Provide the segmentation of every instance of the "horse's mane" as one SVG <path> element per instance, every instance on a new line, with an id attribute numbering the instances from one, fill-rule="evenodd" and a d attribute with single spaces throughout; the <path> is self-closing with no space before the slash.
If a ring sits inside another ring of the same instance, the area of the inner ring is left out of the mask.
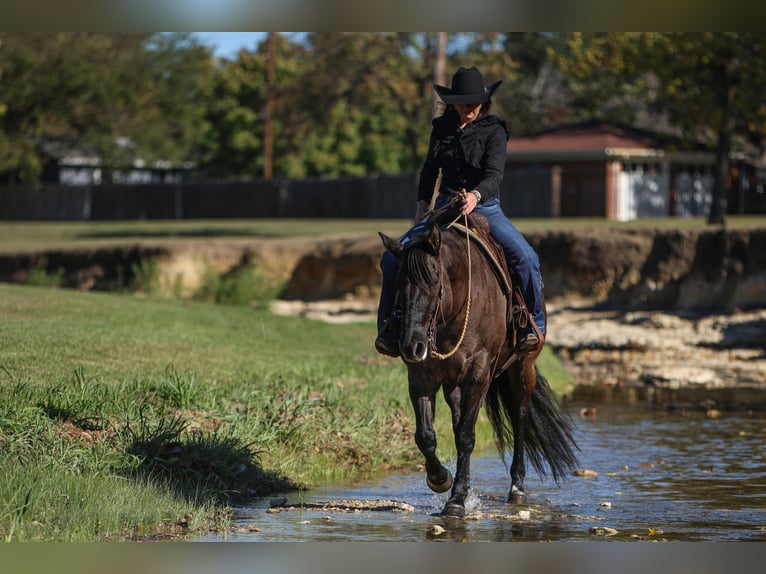
<path id="1" fill-rule="evenodd" d="M 429 252 L 426 241 L 424 237 L 420 237 L 413 240 L 403 254 L 403 267 L 406 271 L 407 280 L 421 287 L 434 284 L 438 279 L 432 272 L 431 267 L 427 264 L 429 256 L 433 258 L 434 254 Z"/>

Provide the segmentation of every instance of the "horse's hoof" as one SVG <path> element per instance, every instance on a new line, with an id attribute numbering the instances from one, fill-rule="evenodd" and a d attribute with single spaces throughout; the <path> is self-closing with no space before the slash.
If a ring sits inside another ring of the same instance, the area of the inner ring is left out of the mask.
<path id="1" fill-rule="evenodd" d="M 513 486 L 510 491 L 508 497 L 508 502 L 511 504 L 525 504 L 527 501 L 527 496 L 524 491 L 515 486 Z"/>
<path id="2" fill-rule="evenodd" d="M 526 494 L 522 493 L 516 493 L 509 495 L 508 500 L 509 504 L 524 504 L 527 502 L 527 498 Z"/>
<path id="3" fill-rule="evenodd" d="M 465 506 L 457 504 L 448 502 L 443 509 L 441 513 L 442 516 L 450 517 L 455 518 L 465 518 Z"/>
<path id="4" fill-rule="evenodd" d="M 426 481 L 428 486 L 433 492 L 438 493 L 442 493 L 446 492 L 452 488 L 453 482 L 453 478 L 451 473 L 447 470 L 447 476 L 445 480 L 440 484 L 435 483 L 431 481 L 430 477 L 426 476 Z"/>

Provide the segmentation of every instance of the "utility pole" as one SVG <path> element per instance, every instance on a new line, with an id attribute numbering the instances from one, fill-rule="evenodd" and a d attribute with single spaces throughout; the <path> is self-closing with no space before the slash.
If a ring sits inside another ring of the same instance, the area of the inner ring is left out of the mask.
<path id="1" fill-rule="evenodd" d="M 441 85 L 446 85 L 446 56 L 447 32 L 438 32 L 437 41 L 437 50 L 435 62 L 433 79 L 434 83 Z M 433 108 L 433 117 L 440 115 L 443 110 L 443 104 L 434 91 L 433 97 L 434 101 Z"/>
<path id="2" fill-rule="evenodd" d="M 273 178 L 273 121 L 274 99 L 274 87 L 276 48 L 276 32 L 269 32 L 267 40 L 267 53 L 268 57 L 267 64 L 267 76 L 266 80 L 267 86 L 265 113 L 264 148 L 264 169 L 263 176 L 266 180 Z"/>

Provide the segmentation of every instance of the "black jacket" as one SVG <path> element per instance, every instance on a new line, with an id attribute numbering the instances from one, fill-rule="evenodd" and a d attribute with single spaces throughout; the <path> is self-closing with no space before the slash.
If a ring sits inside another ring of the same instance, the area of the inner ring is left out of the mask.
<path id="1" fill-rule="evenodd" d="M 482 203 L 497 198 L 504 171 L 506 155 L 506 144 L 509 133 L 505 122 L 498 115 L 488 114 L 480 117 L 463 130 L 459 129 L 459 116 L 455 110 L 451 110 L 433 120 L 428 152 L 420 172 L 418 191 L 418 200 L 431 201 L 440 167 L 443 172 L 439 191 L 448 192 L 478 189 L 482 196 Z"/>

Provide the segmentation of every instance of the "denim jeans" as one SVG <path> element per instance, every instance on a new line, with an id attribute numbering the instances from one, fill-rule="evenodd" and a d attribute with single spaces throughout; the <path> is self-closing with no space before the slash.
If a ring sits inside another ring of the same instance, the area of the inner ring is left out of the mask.
<path id="1" fill-rule="evenodd" d="M 515 274 L 514 279 L 519 281 L 522 294 L 533 318 L 542 333 L 545 334 L 545 317 L 542 307 L 542 281 L 538 254 L 509 220 L 502 209 L 498 198 L 477 206 L 475 211 L 488 218 L 491 228 L 491 234 L 504 250 L 509 268 Z M 398 260 L 386 250 L 381 259 L 381 266 L 383 277 L 380 303 L 378 313 L 378 327 L 379 333 L 383 328 L 385 320 L 389 315 L 394 303 L 396 274 L 398 270 Z M 419 222 L 398 239 L 402 243 L 406 243 L 410 237 L 424 229 L 426 222 Z M 445 204 L 450 198 L 444 194 L 439 194 L 435 207 L 438 208 Z"/>

